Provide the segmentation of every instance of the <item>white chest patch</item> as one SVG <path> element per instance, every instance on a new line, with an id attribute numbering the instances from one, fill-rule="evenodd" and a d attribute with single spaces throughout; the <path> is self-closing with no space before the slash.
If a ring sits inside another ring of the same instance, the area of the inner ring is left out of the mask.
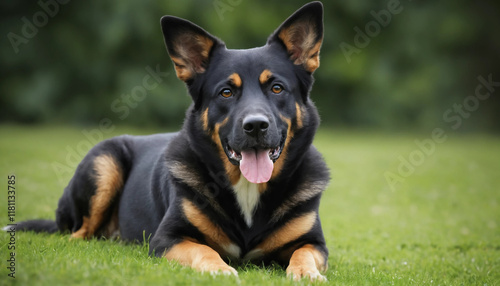
<path id="1" fill-rule="evenodd" d="M 242 175 L 240 179 L 233 187 L 233 191 L 235 192 L 236 198 L 245 221 L 249 227 L 252 225 L 252 219 L 255 209 L 259 202 L 260 197 L 260 193 L 258 189 L 258 185 L 250 182 L 245 178 Z"/>

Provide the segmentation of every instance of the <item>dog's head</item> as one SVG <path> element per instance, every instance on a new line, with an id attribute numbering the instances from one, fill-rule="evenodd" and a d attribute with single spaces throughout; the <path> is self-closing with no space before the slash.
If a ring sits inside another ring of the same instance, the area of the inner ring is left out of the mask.
<path id="1" fill-rule="evenodd" d="M 287 156 L 292 141 L 298 141 L 301 133 L 309 138 L 302 141 L 302 147 L 308 147 L 318 124 L 317 112 L 308 97 L 313 81 L 312 73 L 319 67 L 319 53 L 323 35 L 323 11 L 321 2 L 313 2 L 304 6 L 292 15 L 269 37 L 266 45 L 258 48 L 242 50 L 227 49 L 224 43 L 191 22 L 176 17 L 166 16 L 160 20 L 168 52 L 174 64 L 178 78 L 185 82 L 193 99 L 193 105 L 187 120 L 194 123 L 191 129 L 210 138 L 218 149 L 217 154 L 222 161 L 233 185 L 238 180 L 241 173 L 251 183 L 264 183 L 279 175 Z M 295 150 L 295 152 L 303 152 L 306 150 Z"/>

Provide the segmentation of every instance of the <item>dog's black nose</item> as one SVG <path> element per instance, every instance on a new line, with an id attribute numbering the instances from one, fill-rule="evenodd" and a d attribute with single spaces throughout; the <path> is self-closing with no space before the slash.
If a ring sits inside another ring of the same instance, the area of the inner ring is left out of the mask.
<path id="1" fill-rule="evenodd" d="M 257 137 L 259 134 L 262 135 L 266 133 L 269 126 L 269 121 L 265 116 L 261 115 L 250 115 L 243 119 L 243 128 L 246 134 L 253 137 Z"/>

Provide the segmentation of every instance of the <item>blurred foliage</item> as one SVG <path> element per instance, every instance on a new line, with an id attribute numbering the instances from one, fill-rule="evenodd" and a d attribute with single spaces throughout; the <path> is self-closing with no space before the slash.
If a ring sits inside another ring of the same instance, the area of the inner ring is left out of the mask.
<path id="1" fill-rule="evenodd" d="M 246 48 L 263 45 L 267 37 L 281 22 L 307 1 L 190 0 L 178 1 L 77 1 L 59 0 L 23 1 L 7 0 L 0 3 L 1 64 L 0 91 L 0 122 L 96 124 L 104 117 L 117 124 L 179 126 L 190 100 L 183 83 L 178 80 L 165 50 L 159 20 L 162 15 L 170 14 L 191 20 L 225 41 L 229 48 Z M 324 125 L 349 126 L 395 130 L 429 130 L 436 127 L 451 127 L 451 123 L 443 119 L 444 112 L 474 95 L 480 74 L 486 79 L 490 73 L 494 81 L 500 81 L 500 37 L 499 2 L 494 0 L 470 1 L 351 0 L 347 1 L 325 1 L 325 34 L 321 55 L 321 68 L 315 73 L 316 81 L 312 96 L 320 111 Z M 458 130 L 500 131 L 500 91 L 496 91 L 486 100 L 479 100 L 479 106 L 466 117 Z M 169 73 L 162 82 L 139 100 L 131 100 L 129 96 L 138 86 L 142 86 L 148 67 Z M 366 32 L 374 34 L 366 46 L 346 57 L 340 46 L 343 42 L 355 48 L 356 29 Z M 400 13 L 392 14 L 387 25 L 377 24 L 374 14 L 385 15 L 391 5 L 397 5 Z M 118 112 L 116 106 L 127 106 L 130 113 Z"/>

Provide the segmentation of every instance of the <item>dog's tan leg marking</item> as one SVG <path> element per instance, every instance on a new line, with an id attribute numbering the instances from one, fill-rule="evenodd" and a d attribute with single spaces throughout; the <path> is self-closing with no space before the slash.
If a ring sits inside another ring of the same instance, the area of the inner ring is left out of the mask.
<path id="1" fill-rule="evenodd" d="M 89 202 L 89 217 L 84 217 L 82 227 L 76 232 L 71 235 L 72 238 L 82 238 L 87 239 L 92 237 L 102 224 L 105 219 L 104 216 L 110 207 L 113 200 L 121 189 L 123 185 L 123 176 L 121 168 L 112 156 L 104 154 L 99 156 L 94 159 L 94 169 L 96 173 L 95 179 L 96 187 L 97 187 L 95 193 L 91 198 Z"/>
<path id="2" fill-rule="evenodd" d="M 71 239 L 83 239 L 87 238 L 88 228 L 89 218 L 86 216 L 84 216 L 83 219 L 83 223 L 79 230 L 71 234 Z"/>
<path id="3" fill-rule="evenodd" d="M 221 227 L 213 223 L 208 216 L 203 213 L 196 205 L 187 199 L 183 199 L 182 204 L 182 208 L 186 217 L 192 225 L 196 227 L 204 236 L 208 245 L 209 245 L 215 250 L 219 253 L 223 255 L 228 255 L 233 257 L 238 258 L 240 254 L 240 250 L 230 239 L 226 234 Z"/>
<path id="4" fill-rule="evenodd" d="M 295 280 L 299 280 L 303 278 L 308 278 L 312 281 L 326 281 L 326 277 L 320 274 L 320 271 L 325 271 L 327 266 L 322 254 L 311 244 L 307 244 L 294 251 L 290 259 L 289 265 L 286 270 L 287 276 Z"/>
<path id="5" fill-rule="evenodd" d="M 165 259 L 172 260 L 179 262 L 181 265 L 188 266 L 200 272 L 208 272 L 211 274 L 238 275 L 236 270 L 225 263 L 217 252 L 208 246 L 188 240 L 185 240 L 171 247 L 164 255 Z"/>
<path id="6" fill-rule="evenodd" d="M 252 260 L 256 259 L 262 256 L 278 249 L 286 245 L 287 244 L 296 240 L 311 230 L 315 223 L 317 215 L 315 211 L 308 213 L 304 214 L 287 222 L 284 226 L 276 230 L 269 235 L 258 245 L 252 250 L 246 254 L 245 259 Z"/>

